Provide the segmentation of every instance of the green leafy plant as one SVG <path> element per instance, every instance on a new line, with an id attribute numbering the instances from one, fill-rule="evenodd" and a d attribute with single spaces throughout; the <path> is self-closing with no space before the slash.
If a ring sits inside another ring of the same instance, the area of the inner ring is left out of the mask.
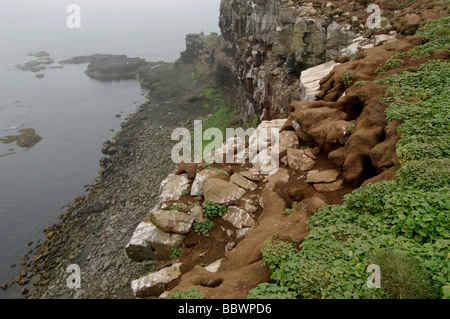
<path id="1" fill-rule="evenodd" d="M 355 86 L 360 87 L 362 87 L 368 83 L 367 81 L 357 81 L 356 83 L 355 81 Z"/>
<path id="2" fill-rule="evenodd" d="M 193 227 L 195 232 L 198 234 L 201 234 L 206 237 L 209 237 L 209 233 L 214 227 L 214 223 L 208 219 L 204 219 L 204 221 L 195 223 Z"/>
<path id="3" fill-rule="evenodd" d="M 177 259 L 182 257 L 182 253 L 183 247 L 171 247 L 170 255 L 170 259 L 173 260 Z"/>
<path id="4" fill-rule="evenodd" d="M 288 288 L 271 283 L 262 283 L 253 289 L 249 291 L 249 292 L 246 298 L 249 299 L 295 299 L 297 295 L 295 292 L 289 290 Z"/>
<path id="5" fill-rule="evenodd" d="M 349 133 L 353 132 L 354 129 L 356 125 L 354 124 L 349 124 L 347 128 L 348 132 L 351 132 Z"/>
<path id="6" fill-rule="evenodd" d="M 285 215 L 290 215 L 294 213 L 295 211 L 295 209 L 290 208 L 286 208 L 283 213 Z"/>
<path id="7" fill-rule="evenodd" d="M 344 74 L 341 79 L 341 82 L 344 86 L 346 88 L 350 87 L 353 81 L 353 74 L 352 72 L 348 72 Z"/>
<path id="8" fill-rule="evenodd" d="M 192 287 L 188 287 L 190 288 L 186 291 L 182 291 L 176 292 L 170 295 L 169 299 L 204 299 L 205 297 L 205 295 L 197 289 Z"/>
<path id="9" fill-rule="evenodd" d="M 379 75 L 381 74 L 385 74 L 386 72 L 383 68 L 379 67 L 375 70 L 375 74 Z"/>
<path id="10" fill-rule="evenodd" d="M 227 207 L 224 205 L 217 204 L 211 201 L 206 200 L 203 204 L 203 214 L 205 218 L 212 219 L 216 217 L 222 217 L 227 211 Z"/>
<path id="11" fill-rule="evenodd" d="M 180 211 L 178 212 L 184 211 L 184 205 L 180 203 L 175 203 L 177 204 L 172 205 L 170 209 L 172 211 Z"/>
<path id="12" fill-rule="evenodd" d="M 402 66 L 403 62 L 401 59 L 391 57 L 386 61 L 385 66 L 388 69 L 393 69 L 398 68 Z"/>

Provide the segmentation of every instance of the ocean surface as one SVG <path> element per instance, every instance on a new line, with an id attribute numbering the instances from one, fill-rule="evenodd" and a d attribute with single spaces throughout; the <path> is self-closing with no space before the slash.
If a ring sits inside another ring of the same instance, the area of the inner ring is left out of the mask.
<path id="1" fill-rule="evenodd" d="M 62 68 L 50 68 L 59 65 L 57 61 L 75 56 L 95 54 L 125 54 L 131 57 L 139 57 L 151 61 L 175 61 L 185 48 L 185 37 L 187 33 L 219 32 L 218 21 L 220 0 L 130 0 L 126 1 L 76 0 L 69 2 L 57 0 L 0 0 L 0 138 L 18 134 L 21 129 L 32 128 L 43 139 L 30 149 L 18 147 L 14 142 L 9 144 L 0 143 L 0 285 L 10 282 L 20 271 L 19 263 L 29 248 L 26 242 L 44 240 L 42 229 L 58 221 L 57 216 L 65 211 L 63 206 L 73 201 L 75 197 L 85 193 L 83 186 L 94 182 L 100 168 L 98 160 L 102 155 L 100 151 L 103 142 L 112 138 L 126 116 L 134 112 L 138 105 L 144 102 L 149 90 L 141 88 L 137 80 L 102 82 L 91 79 L 84 74 L 87 65 L 66 65 Z M 40 72 L 23 71 L 16 66 L 37 59 L 27 54 L 46 50 L 55 61 Z M 67 5 L 76 3 L 80 9 L 80 28 L 68 28 L 66 21 L 72 12 L 67 12 Z M 5 292 L 0 289 L 0 298 L 14 298 L 19 296 L 21 286 L 15 284 Z M 34 76 L 41 72 L 44 76 L 41 80 Z"/>

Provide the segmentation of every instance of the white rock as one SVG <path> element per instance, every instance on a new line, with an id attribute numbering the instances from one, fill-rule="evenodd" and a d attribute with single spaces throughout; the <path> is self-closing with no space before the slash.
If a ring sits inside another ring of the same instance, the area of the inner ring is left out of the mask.
<path id="1" fill-rule="evenodd" d="M 238 239 L 244 236 L 249 232 L 253 230 L 253 228 L 241 228 L 243 229 L 238 229 L 236 233 L 236 239 Z"/>
<path id="2" fill-rule="evenodd" d="M 287 158 L 290 169 L 291 168 L 297 171 L 307 171 L 313 168 L 315 164 L 315 161 L 306 154 L 305 150 L 299 149 L 288 149 L 287 152 Z"/>
<path id="3" fill-rule="evenodd" d="M 232 206 L 228 208 L 227 212 L 223 217 L 223 219 L 229 221 L 234 226 L 239 229 L 244 228 L 252 228 L 256 226 L 256 222 L 254 220 L 247 211 L 244 210 L 234 206 Z"/>
<path id="4" fill-rule="evenodd" d="M 207 169 L 203 169 L 201 172 L 197 173 L 194 181 L 192 184 L 191 190 L 191 194 L 192 196 L 196 196 L 203 195 L 203 184 L 205 179 L 208 178 L 212 178 L 220 176 L 222 173 Z"/>
<path id="5" fill-rule="evenodd" d="M 126 252 L 129 258 L 136 261 L 151 260 L 157 260 L 168 259 L 170 255 L 170 251 L 172 247 L 179 247 L 182 243 L 185 237 L 184 235 L 167 233 L 157 228 L 154 224 L 145 220 L 138 225 L 126 247 Z"/>
<path id="6" fill-rule="evenodd" d="M 141 298 L 161 295 L 164 291 L 167 284 L 179 278 L 181 274 L 181 263 L 177 263 L 169 267 L 165 268 L 133 281 L 132 280 L 131 287 L 134 297 Z"/>
<path id="7" fill-rule="evenodd" d="M 153 224 L 165 232 L 169 232 L 179 234 L 187 234 L 190 230 L 194 221 L 194 218 L 183 212 L 162 210 L 157 210 L 153 209 L 150 214 L 150 218 Z"/>
<path id="8" fill-rule="evenodd" d="M 204 181 L 203 186 L 203 191 L 205 199 L 213 202 L 219 204 L 223 204 L 227 205 L 234 201 L 239 200 L 246 192 L 245 190 L 237 186 L 236 184 L 219 179 L 215 178 L 209 178 Z"/>
<path id="9" fill-rule="evenodd" d="M 304 99 L 309 101 L 313 101 L 315 99 L 315 95 L 320 92 L 320 87 L 319 82 L 327 75 L 332 71 L 335 66 L 340 64 L 333 61 L 328 62 L 324 63 L 311 68 L 305 70 L 301 72 L 300 80 L 301 84 L 304 89 Z"/>
<path id="10" fill-rule="evenodd" d="M 257 187 L 257 185 L 241 175 L 240 173 L 236 173 L 231 176 L 230 181 L 235 184 L 243 188 L 248 189 L 252 191 L 256 189 Z"/>
<path id="11" fill-rule="evenodd" d="M 184 191 L 188 188 L 189 181 L 185 174 L 179 175 L 169 174 L 167 178 L 163 180 L 160 186 L 160 202 L 175 200 L 177 200 L 182 196 Z"/>
<path id="12" fill-rule="evenodd" d="M 222 259 L 220 259 L 215 262 L 209 265 L 204 268 L 205 270 L 212 273 L 216 273 L 220 267 L 222 262 Z"/>

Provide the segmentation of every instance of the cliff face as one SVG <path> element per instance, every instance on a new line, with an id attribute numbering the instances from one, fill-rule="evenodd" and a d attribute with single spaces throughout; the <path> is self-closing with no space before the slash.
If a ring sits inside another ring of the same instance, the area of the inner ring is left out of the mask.
<path id="1" fill-rule="evenodd" d="M 333 5 L 331 3 L 320 6 L 310 3 L 302 5 L 284 1 L 271 0 L 267 1 L 259 0 L 225 0 L 221 2 L 219 23 L 224 40 L 223 47 L 227 49 L 228 53 L 217 57 L 218 63 L 223 64 L 235 73 L 245 91 L 245 108 L 251 105 L 258 116 L 263 120 L 282 117 L 288 110 L 289 103 L 293 100 L 300 100 L 302 96 L 302 89 L 299 83 L 301 71 L 308 68 L 336 58 L 340 50 L 348 46 L 352 41 L 361 27 L 360 22 L 356 27 L 342 22 L 338 22 L 339 15 L 332 15 Z"/>

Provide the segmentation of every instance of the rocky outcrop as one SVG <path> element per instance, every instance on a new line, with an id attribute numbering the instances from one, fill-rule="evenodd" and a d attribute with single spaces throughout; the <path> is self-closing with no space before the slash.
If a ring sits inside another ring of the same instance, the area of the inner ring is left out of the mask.
<path id="1" fill-rule="evenodd" d="M 250 104 L 261 119 L 273 119 L 283 116 L 288 110 L 289 102 L 305 98 L 305 92 L 299 84 L 301 71 L 332 60 L 339 55 L 341 50 L 350 45 L 360 29 L 359 23 L 355 25 L 335 21 L 339 14 L 331 15 L 335 8 L 331 6 L 327 9 L 312 3 L 295 4 L 291 1 L 282 3 L 274 0 L 266 1 L 230 0 L 221 2 L 219 25 L 224 38 L 224 47 L 228 48 L 227 53 L 217 59 L 217 63 L 224 65 L 234 72 L 238 77 L 245 92 L 245 103 L 240 106 L 247 109 Z"/>
<path id="2" fill-rule="evenodd" d="M 139 68 L 148 65 L 154 66 L 159 64 L 162 62 L 152 63 L 148 62 L 140 58 L 130 58 L 125 55 L 99 54 L 87 56 L 80 56 L 60 61 L 61 64 L 74 64 L 89 63 L 85 73 L 90 77 L 98 80 L 105 81 L 124 79 L 135 79 L 137 75 Z"/>
<path id="3" fill-rule="evenodd" d="M 27 129 L 23 129 L 19 130 L 20 135 L 12 135 L 6 136 L 0 139 L 0 142 L 7 144 L 14 142 L 20 147 L 26 148 L 28 149 L 33 147 L 42 140 L 41 136 L 37 135 L 34 129 L 28 128 Z"/>

